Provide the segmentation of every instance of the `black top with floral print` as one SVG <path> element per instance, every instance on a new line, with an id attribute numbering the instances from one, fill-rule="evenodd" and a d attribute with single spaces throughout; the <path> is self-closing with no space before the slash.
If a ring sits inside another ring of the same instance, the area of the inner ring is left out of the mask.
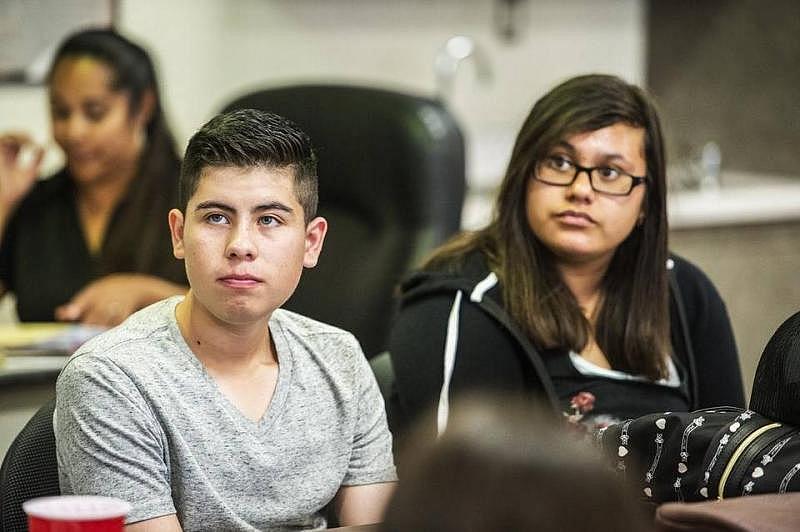
<path id="1" fill-rule="evenodd" d="M 617 371 L 600 368 L 582 359 L 576 353 L 561 352 L 549 352 L 544 358 L 554 385 L 565 419 L 572 423 L 579 424 L 590 430 L 595 430 L 627 419 L 634 418 L 656 411 L 686 411 L 690 409 L 684 369 L 672 361 L 670 378 L 656 382 L 637 376 Z"/>

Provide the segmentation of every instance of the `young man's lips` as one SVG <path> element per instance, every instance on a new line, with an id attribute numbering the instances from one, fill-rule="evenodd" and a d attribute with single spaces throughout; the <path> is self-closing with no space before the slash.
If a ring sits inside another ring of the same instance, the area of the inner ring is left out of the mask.
<path id="1" fill-rule="evenodd" d="M 219 278 L 219 281 L 223 284 L 233 287 L 242 287 L 242 288 L 255 286 L 261 283 L 261 279 L 253 276 L 243 275 L 231 275 L 229 276 L 224 276 Z"/>

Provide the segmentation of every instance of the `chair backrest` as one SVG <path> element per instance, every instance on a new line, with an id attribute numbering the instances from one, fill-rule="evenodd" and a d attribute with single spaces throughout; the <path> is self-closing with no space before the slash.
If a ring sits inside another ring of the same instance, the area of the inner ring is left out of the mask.
<path id="1" fill-rule="evenodd" d="M 311 136 L 319 157 L 320 214 L 328 219 L 330 227 L 318 266 L 305 272 L 299 287 L 285 307 L 349 330 L 359 339 L 368 358 L 385 349 L 393 307 L 393 291 L 400 279 L 429 251 L 459 229 L 465 190 L 465 164 L 463 136 L 453 117 L 440 102 L 427 98 L 372 88 L 330 85 L 309 85 L 262 90 L 240 97 L 224 109 L 255 108 L 277 113 L 292 120 Z"/>
<path id="2" fill-rule="evenodd" d="M 55 398 L 39 409 L 13 441 L 7 452 L 0 469 L 0 532 L 27 531 L 27 518 L 22 509 L 22 503 L 32 498 L 60 494 L 53 422 Z"/>
<path id="3" fill-rule="evenodd" d="M 369 359 L 370 365 L 377 382 L 381 394 L 386 404 L 389 402 L 395 378 L 394 370 L 391 361 L 390 354 L 387 350 Z"/>
<path id="4" fill-rule="evenodd" d="M 800 427 L 800 311 L 785 320 L 772 335 L 761 355 L 754 378 L 750 402 L 750 409 L 776 421 Z"/>

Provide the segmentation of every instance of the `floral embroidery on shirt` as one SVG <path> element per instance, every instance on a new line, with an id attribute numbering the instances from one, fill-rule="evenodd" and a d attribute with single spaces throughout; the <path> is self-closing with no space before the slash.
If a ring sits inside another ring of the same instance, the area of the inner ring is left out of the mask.
<path id="1" fill-rule="evenodd" d="M 570 407 L 571 411 L 564 412 L 564 416 L 568 422 L 576 424 L 580 422 L 584 417 L 588 413 L 594 409 L 595 401 L 595 395 L 589 392 L 583 391 L 577 394 L 570 399 Z"/>

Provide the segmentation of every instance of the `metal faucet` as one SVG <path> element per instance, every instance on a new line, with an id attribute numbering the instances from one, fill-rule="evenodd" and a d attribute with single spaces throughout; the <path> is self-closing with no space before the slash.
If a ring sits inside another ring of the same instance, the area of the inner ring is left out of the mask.
<path id="1" fill-rule="evenodd" d="M 722 158 L 720 146 L 715 141 L 709 141 L 704 144 L 701 151 L 700 159 L 701 175 L 699 181 L 700 190 L 716 190 L 720 188 L 721 182 L 721 162 Z"/>
<path id="2" fill-rule="evenodd" d="M 461 35 L 457 35 L 449 38 L 436 54 L 434 61 L 434 70 L 436 81 L 437 92 L 441 100 L 446 100 L 452 93 L 455 77 L 461 63 L 471 57 L 474 62 L 478 80 L 485 82 L 491 80 L 491 72 L 488 60 L 482 49 L 477 44 L 473 38 Z"/>

